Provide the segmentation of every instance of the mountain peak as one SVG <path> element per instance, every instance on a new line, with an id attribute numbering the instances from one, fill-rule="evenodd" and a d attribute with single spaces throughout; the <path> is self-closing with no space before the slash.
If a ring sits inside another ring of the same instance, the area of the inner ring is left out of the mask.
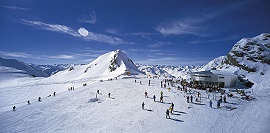
<path id="1" fill-rule="evenodd" d="M 66 70 L 58 73 L 52 76 L 67 78 L 72 79 L 94 78 L 95 77 L 96 78 L 107 79 L 119 76 L 125 74 L 130 73 L 128 74 L 135 75 L 141 73 L 131 59 L 126 56 L 122 51 L 118 49 L 119 50 L 112 51 L 104 54 L 100 56 L 90 63 L 86 65 L 79 65 L 75 66 L 71 69 Z"/>

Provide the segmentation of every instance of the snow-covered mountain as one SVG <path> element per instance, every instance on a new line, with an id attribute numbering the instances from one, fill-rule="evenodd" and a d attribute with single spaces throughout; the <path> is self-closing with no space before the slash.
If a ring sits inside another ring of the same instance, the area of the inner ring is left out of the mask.
<path id="1" fill-rule="evenodd" d="M 264 33 L 252 38 L 246 38 L 242 39 L 235 44 L 229 53 L 225 56 L 221 56 L 214 59 L 205 65 L 201 66 L 182 66 L 174 67 L 176 66 L 144 65 L 137 65 L 140 70 L 144 72 L 148 75 L 155 75 L 167 77 L 173 77 L 180 78 L 189 79 L 191 72 L 202 71 L 215 70 L 219 70 L 224 71 L 227 73 L 235 74 L 250 80 L 256 83 L 260 82 L 261 78 L 256 77 L 264 77 L 269 73 L 270 69 L 270 33 Z"/>
<path id="2" fill-rule="evenodd" d="M 152 76 L 157 76 L 171 78 L 181 78 L 186 79 L 190 78 L 190 73 L 193 71 L 198 71 L 196 70 L 201 69 L 202 66 L 191 66 L 193 65 L 187 66 L 175 66 L 157 65 L 147 65 L 137 64 L 139 70 L 143 72 L 147 75 Z"/>
<path id="3" fill-rule="evenodd" d="M 78 64 L 61 64 L 47 65 L 31 64 L 33 63 L 29 64 L 31 66 L 48 74 L 48 75 L 52 75 L 60 71 L 61 71 L 65 70 L 72 66 L 76 65 L 80 65 Z"/>
<path id="4" fill-rule="evenodd" d="M 265 88 L 270 87 L 269 84 L 265 84 L 263 83 L 269 82 L 270 74 L 270 34 L 268 33 L 264 33 L 262 34 L 252 38 L 244 38 L 237 42 L 226 56 L 222 56 L 215 59 L 211 61 L 200 69 L 200 71 L 208 70 L 212 70 L 214 69 L 219 70 L 226 71 L 230 73 L 238 75 L 245 78 L 249 80 L 257 85 L 262 85 L 260 84 L 268 85 L 261 88 Z"/>
<path id="5" fill-rule="evenodd" d="M 42 71 L 35 68 L 23 62 L 15 60 L 16 59 L 5 59 L 0 57 L 0 72 L 3 73 L 7 74 L 8 73 L 27 74 L 34 77 L 48 77 L 49 75 L 47 73 L 43 72 Z"/>
<path id="6" fill-rule="evenodd" d="M 55 78 L 57 80 L 61 79 L 62 80 L 64 79 L 69 80 L 90 79 L 94 78 L 97 79 L 107 79 L 117 77 L 123 74 L 132 75 L 142 74 L 138 69 L 131 59 L 126 56 L 121 50 L 117 50 L 115 51 L 109 52 L 100 56 L 96 59 L 90 63 L 85 65 L 77 65 L 71 66 L 67 69 L 63 71 L 61 71 L 51 76 L 51 78 Z"/>

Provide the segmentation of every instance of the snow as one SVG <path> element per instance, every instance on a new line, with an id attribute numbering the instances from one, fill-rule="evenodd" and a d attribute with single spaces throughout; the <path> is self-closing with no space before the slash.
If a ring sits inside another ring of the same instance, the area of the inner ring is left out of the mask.
<path id="1" fill-rule="evenodd" d="M 88 81 L 86 86 L 82 86 L 84 81 L 74 83 L 52 84 L 43 85 L 34 79 L 18 83 L 18 88 L 0 88 L 1 103 L 0 118 L 1 121 L 0 126 L 1 132 L 99 132 L 248 132 L 260 132 L 264 130 L 264 123 L 270 115 L 268 111 L 270 108 L 269 94 L 256 93 L 252 94 L 257 98 L 256 101 L 247 101 L 236 98 L 227 98 L 228 103 L 223 103 L 221 109 L 216 109 L 216 100 L 213 101 L 213 109 L 208 106 L 209 99 L 207 99 L 207 94 L 201 90 L 202 96 L 201 103 L 187 103 L 185 96 L 190 95 L 182 92 L 171 86 L 172 90 L 169 92 L 164 88 L 160 88 L 160 81 L 163 79 L 151 79 L 143 77 L 128 78 L 120 77 L 116 80 L 99 82 L 95 81 Z M 171 115 L 171 119 L 165 119 L 165 110 L 170 107 L 171 102 L 175 104 L 174 115 Z M 156 95 L 159 100 L 160 91 L 164 91 L 164 103 L 154 102 L 151 96 Z M 74 86 L 76 90 L 70 91 L 66 90 L 68 86 Z M 141 109 L 141 102 L 145 102 L 145 110 Z M 56 96 L 46 97 L 54 92 L 57 91 Z M 144 97 L 145 90 L 149 93 L 149 98 Z M 16 112 L 11 110 L 14 104 L 17 106 Z M 97 96 L 98 100 L 95 100 L 97 89 L 101 92 Z M 37 101 L 38 96 L 42 96 L 42 102 Z M 151 85 L 148 87 L 148 80 L 151 80 Z M 27 100 L 31 101 L 31 105 L 27 105 Z M 107 93 L 111 93 L 111 98 L 108 97 Z M 195 97 L 197 90 L 193 90 Z M 231 107 L 237 108 L 230 111 Z M 142 85 L 138 82 L 142 80 Z M 24 86 L 24 84 L 29 84 L 29 86 Z M 137 83 L 133 82 L 136 78 Z M 211 94 L 210 99 L 214 96 Z M 38 84 L 34 83 L 35 80 Z"/>
<path id="2" fill-rule="evenodd" d="M 139 71 L 130 58 L 128 58 L 121 50 L 116 50 L 102 55 L 92 62 L 85 65 L 72 65 L 67 69 L 59 72 L 49 77 L 32 77 L 24 70 L 20 70 L 10 66 L 0 66 L 0 133 L 19 132 L 27 133 L 42 132 L 98 132 L 102 133 L 111 132 L 130 132 L 134 133 L 149 132 L 181 132 L 194 133 L 201 132 L 205 133 L 228 132 L 242 132 L 249 133 L 260 132 L 265 133 L 270 132 L 269 126 L 270 118 L 270 68 L 268 64 L 250 62 L 252 63 L 247 65 L 255 66 L 260 71 L 250 73 L 231 65 L 222 63 L 226 57 L 224 56 L 216 59 L 204 66 L 188 66 L 182 67 L 146 65 L 139 65 Z M 174 77 L 178 80 L 184 78 L 189 78 L 192 71 L 210 70 L 216 68 L 215 72 L 226 74 L 246 75 L 244 76 L 255 84 L 249 89 L 245 89 L 246 94 L 256 99 L 252 100 L 243 100 L 241 95 L 236 92 L 231 92 L 228 90 L 236 88 L 224 88 L 227 94 L 232 93 L 234 97 L 227 97 L 227 103 L 221 103 L 221 108 L 217 108 L 217 101 L 220 97 L 220 93 L 211 93 L 201 90 L 190 89 L 190 93 L 185 93 L 176 88 L 181 84 L 171 84 L 165 88 L 161 88 L 160 84 L 166 77 L 170 79 Z M 174 112 L 170 119 L 165 119 L 165 113 L 172 103 L 174 103 Z M 164 103 L 158 102 L 161 90 L 164 94 Z M 186 97 L 192 95 L 194 103 L 187 103 Z M 209 100 L 213 100 L 213 108 L 209 107 Z M 202 96 L 195 101 L 198 91 Z M 148 92 L 149 98 L 145 98 L 144 91 Z M 140 108 L 143 101 L 145 104 L 145 109 Z M 12 111 L 12 106 L 17 106 L 16 111 Z M 38 97 L 42 98 L 42 102 L 38 102 Z M 156 95 L 156 102 L 151 98 Z M 157 75 L 161 77 L 158 78 L 152 78 Z M 74 90 L 69 90 L 70 87 L 74 87 Z M 111 93 L 111 98 L 108 97 L 108 93 Z M 29 99 L 31 104 L 26 104 Z M 256 37 L 260 40 L 264 37 Z M 150 79 L 151 85 L 147 85 Z M 56 96 L 53 96 L 53 92 L 56 92 Z M 167 87 L 171 88 L 170 92 Z"/>
<path id="3" fill-rule="evenodd" d="M 32 76 L 32 75 L 40 77 L 48 77 L 48 74 L 39 70 L 38 70 L 34 68 L 29 65 L 25 64 L 27 63 L 20 62 L 14 59 L 5 59 L 0 57 L 0 67 L 9 67 L 13 68 L 12 67 L 18 70 L 23 70 L 19 72 L 22 73 L 28 74 Z"/>

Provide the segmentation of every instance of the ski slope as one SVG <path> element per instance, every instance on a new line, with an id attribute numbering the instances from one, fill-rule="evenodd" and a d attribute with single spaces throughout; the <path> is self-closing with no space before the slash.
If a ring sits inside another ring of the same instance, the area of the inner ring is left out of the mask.
<path id="1" fill-rule="evenodd" d="M 172 87 L 169 93 L 167 89 L 159 87 L 161 79 L 150 79 L 144 77 L 138 77 L 120 76 L 117 80 L 98 82 L 100 81 L 79 81 L 72 83 L 44 84 L 37 84 L 30 80 L 19 83 L 17 88 L 4 88 L 0 88 L 1 105 L 0 116 L 1 123 L 0 124 L 0 133 L 17 132 L 33 133 L 36 132 L 94 132 L 132 132 L 136 133 L 147 132 L 186 132 L 190 133 L 203 132 L 207 133 L 212 132 L 242 132 L 249 133 L 269 131 L 265 123 L 269 117 L 269 102 L 269 87 L 263 94 L 254 92 L 252 95 L 257 99 L 253 101 L 247 101 L 237 98 L 227 98 L 228 103 L 222 103 L 220 109 L 216 109 L 216 101 L 213 99 L 213 108 L 210 108 L 208 103 L 213 97 L 213 93 L 208 100 L 205 91 L 201 91 L 202 95 L 201 102 L 187 103 L 185 96 L 189 95 Z M 174 115 L 171 115 L 171 119 L 165 119 L 165 112 L 170 106 L 172 102 L 175 104 L 174 111 Z M 154 102 L 151 96 L 156 95 L 158 100 L 160 95 L 160 91 L 164 91 L 164 103 Z M 75 90 L 70 91 L 66 90 L 68 86 L 74 86 Z M 145 98 L 144 93 L 146 90 L 149 94 L 149 98 Z M 46 97 L 54 92 L 52 91 L 56 91 L 56 96 Z M 146 110 L 142 110 L 141 105 L 144 101 Z M 38 96 L 42 96 L 42 102 L 37 101 Z M 13 104 L 17 106 L 16 111 L 12 111 Z M 196 90 L 192 90 L 193 96 L 196 97 Z M 31 104 L 27 105 L 27 100 L 31 100 Z M 96 100 L 96 93 L 99 89 L 101 94 L 97 94 Z M 20 101 L 24 103 L 12 104 Z M 152 85 L 148 86 L 149 79 Z M 83 83 L 87 83 L 87 86 L 82 86 Z M 111 98 L 108 97 L 108 93 L 111 93 Z M 10 106 L 3 107 L 5 104 Z M 25 86 L 26 82 L 29 86 Z M 138 82 L 141 81 L 142 85 Z"/>

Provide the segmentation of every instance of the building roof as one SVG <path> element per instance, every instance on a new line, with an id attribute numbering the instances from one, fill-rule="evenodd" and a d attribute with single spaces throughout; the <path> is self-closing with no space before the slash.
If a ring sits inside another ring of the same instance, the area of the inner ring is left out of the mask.
<path id="1" fill-rule="evenodd" d="M 198 75 L 222 75 L 233 76 L 231 75 L 237 76 L 233 73 L 228 71 L 214 70 L 210 70 L 208 71 L 204 71 L 192 72 L 192 76 L 193 74 Z"/>

